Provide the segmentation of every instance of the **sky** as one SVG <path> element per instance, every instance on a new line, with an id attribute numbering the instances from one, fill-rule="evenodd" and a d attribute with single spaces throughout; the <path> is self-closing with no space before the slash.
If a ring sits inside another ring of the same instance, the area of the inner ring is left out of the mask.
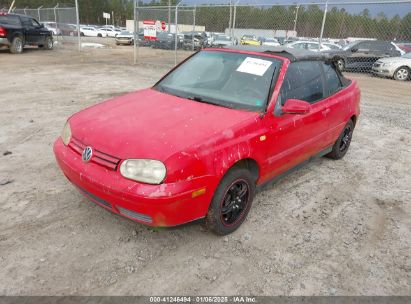
<path id="1" fill-rule="evenodd" d="M 345 1 L 352 3 L 354 2 L 359 4 L 342 4 L 344 1 L 329 0 L 329 9 L 333 6 L 340 8 L 344 7 L 350 13 L 358 14 L 365 9 L 369 9 L 371 16 L 375 16 L 382 11 L 388 17 L 392 17 L 398 14 L 402 17 L 411 12 L 411 0 L 406 3 L 402 0 L 399 0 L 399 3 L 384 3 L 384 1 L 374 0 L 357 0 Z M 301 0 L 295 0 L 291 1 L 283 0 L 238 0 L 239 4 L 249 4 L 260 5 L 269 4 L 271 5 L 276 4 L 289 5 L 301 3 L 307 4 L 312 3 L 321 3 L 325 4 L 326 1 L 322 0 L 317 1 Z M 228 4 L 230 0 L 183 0 L 183 4 L 192 5 L 196 4 L 198 5 L 206 3 L 209 4 Z M 231 1 L 236 2 L 237 0 L 233 0 Z M 371 5 L 370 2 L 374 2 Z M 368 3 L 366 4 L 360 4 L 362 3 Z"/>

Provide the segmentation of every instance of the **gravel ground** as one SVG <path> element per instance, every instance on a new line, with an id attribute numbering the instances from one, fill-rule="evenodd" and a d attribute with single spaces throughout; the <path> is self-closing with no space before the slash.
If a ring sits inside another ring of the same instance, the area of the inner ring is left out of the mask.
<path id="1" fill-rule="evenodd" d="M 167 69 L 159 67 L 129 65 L 132 55 L 129 46 L 102 50 L 88 50 L 82 54 L 59 50 L 51 52 L 29 50 L 19 57 L 0 51 L 2 93 L 0 99 L 0 277 L 0 295 L 151 295 L 155 294 L 202 295 L 410 295 L 411 191 L 410 165 L 411 161 L 411 82 L 403 83 L 356 74 L 348 75 L 358 80 L 362 91 L 362 111 L 349 152 L 343 160 L 318 159 L 257 195 L 248 218 L 239 230 L 227 237 L 216 237 L 196 224 L 187 225 L 173 229 L 153 230 L 108 212 L 86 200 L 69 184 L 56 165 L 51 147 L 69 115 L 108 98 L 152 85 Z M 141 49 L 142 56 L 150 57 L 146 49 Z M 159 56 L 167 52 L 156 51 Z M 174 58 L 167 53 L 167 60 Z"/>

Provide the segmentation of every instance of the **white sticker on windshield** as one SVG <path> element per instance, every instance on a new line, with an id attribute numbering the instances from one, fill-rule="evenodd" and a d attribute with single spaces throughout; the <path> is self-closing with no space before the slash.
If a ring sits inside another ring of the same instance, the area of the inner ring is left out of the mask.
<path id="1" fill-rule="evenodd" d="M 272 63 L 273 62 L 265 60 L 249 57 L 247 57 L 241 64 L 237 69 L 238 72 L 248 73 L 254 75 L 263 76 L 264 74 L 268 69 Z"/>

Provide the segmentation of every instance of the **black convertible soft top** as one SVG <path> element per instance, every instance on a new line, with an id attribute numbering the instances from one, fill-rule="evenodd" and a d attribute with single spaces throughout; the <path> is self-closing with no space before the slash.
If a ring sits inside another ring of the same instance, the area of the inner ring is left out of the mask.
<path id="1" fill-rule="evenodd" d="M 282 47 L 258 46 L 245 46 L 239 45 L 237 46 L 228 46 L 223 48 L 227 49 L 238 50 L 254 52 L 263 53 L 268 53 L 287 58 L 292 62 L 299 61 L 313 60 L 324 61 L 328 61 L 328 62 L 332 61 L 332 57 L 328 53 L 317 52 L 306 50 Z"/>

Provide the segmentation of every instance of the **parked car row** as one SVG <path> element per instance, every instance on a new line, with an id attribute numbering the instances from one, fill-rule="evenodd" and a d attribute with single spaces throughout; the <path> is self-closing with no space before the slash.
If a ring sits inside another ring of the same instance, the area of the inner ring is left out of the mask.
<path id="1" fill-rule="evenodd" d="M 119 33 L 120 35 L 121 31 L 122 30 L 109 27 L 101 27 L 101 28 L 89 26 L 81 26 L 80 29 L 80 35 L 82 36 L 95 37 L 116 37 Z"/>
<path id="2" fill-rule="evenodd" d="M 339 45 L 329 42 L 322 43 L 320 47 L 319 42 L 311 41 L 303 41 L 299 40 L 285 44 L 286 47 L 292 48 L 305 49 L 318 52 L 323 52 L 331 55 L 334 59 L 340 71 L 349 71 L 370 72 L 376 75 L 381 76 L 388 77 L 403 81 L 410 79 L 411 71 L 411 53 L 406 53 L 403 48 L 393 42 L 388 41 L 368 40 L 361 40 L 352 42 L 341 48 Z"/>
<path id="3" fill-rule="evenodd" d="M 115 27 L 111 25 L 102 26 L 86 25 L 80 25 L 80 36 L 97 37 L 115 37 L 122 32 L 122 29 Z M 52 32 L 54 36 L 73 36 L 77 35 L 77 25 L 75 24 L 60 23 L 51 21 L 40 22 L 46 29 Z"/>
<path id="4" fill-rule="evenodd" d="M 143 32 L 139 33 L 139 46 L 146 46 L 161 49 L 175 49 L 176 40 L 177 42 L 177 48 L 187 50 L 199 50 L 206 47 L 212 47 L 216 48 L 227 47 L 239 44 L 253 46 L 282 46 L 288 48 L 307 50 L 326 53 L 332 56 L 340 71 L 347 71 L 370 72 L 380 76 L 391 77 L 397 80 L 406 80 L 410 79 L 411 71 L 410 60 L 409 56 L 402 56 L 407 52 L 403 50 L 411 45 L 406 43 L 399 44 L 389 41 L 367 40 L 360 40 L 352 42 L 342 46 L 346 42 L 342 40 L 338 42 L 326 39 L 319 44 L 318 40 L 308 39 L 303 40 L 295 37 L 283 40 L 283 45 L 277 38 L 265 37 L 258 37 L 254 35 L 243 35 L 239 41 L 234 37 L 221 33 L 189 32 L 177 34 L 177 40 L 174 33 L 164 32 L 157 32 L 155 39 L 145 39 Z M 125 44 L 133 44 L 134 40 L 134 34 L 126 31 L 120 33 L 116 40 L 116 45 Z"/>

